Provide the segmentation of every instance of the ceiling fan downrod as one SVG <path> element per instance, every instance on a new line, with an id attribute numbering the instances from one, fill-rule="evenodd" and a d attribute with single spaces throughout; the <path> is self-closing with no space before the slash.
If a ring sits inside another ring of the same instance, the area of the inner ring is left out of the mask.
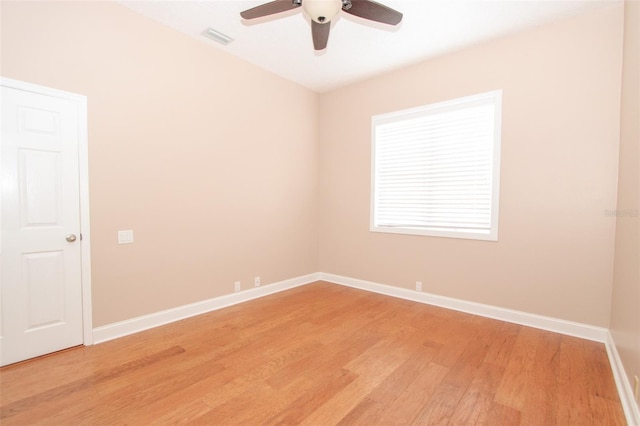
<path id="1" fill-rule="evenodd" d="M 343 10 L 347 10 L 351 9 L 352 5 L 352 4 L 351 0 L 341 0 Z M 302 4 L 302 0 L 292 0 L 292 4 L 296 6 L 301 6 Z"/>

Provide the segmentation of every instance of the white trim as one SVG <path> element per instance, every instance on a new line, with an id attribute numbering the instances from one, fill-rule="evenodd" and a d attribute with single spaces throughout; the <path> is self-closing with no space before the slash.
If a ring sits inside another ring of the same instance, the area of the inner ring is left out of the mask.
<path id="1" fill-rule="evenodd" d="M 19 90 L 36 93 L 42 95 L 73 100 L 86 102 L 86 96 L 74 93 L 35 84 L 3 77 L 0 77 L 0 82 L 2 86 Z"/>
<path id="2" fill-rule="evenodd" d="M 395 297 L 472 314 L 536 328 L 599 342 L 604 343 L 608 332 L 606 328 L 592 326 L 583 324 L 499 307 L 442 296 L 429 293 L 425 293 L 383 284 L 326 273 L 320 273 L 320 279 L 333 283 Z"/>
<path id="3" fill-rule="evenodd" d="M 198 302 L 146 315 L 99 327 L 93 329 L 93 341 L 99 343 L 219 309 L 321 280 L 336 284 L 417 302 L 531 327 L 603 343 L 607 343 L 608 330 L 605 328 L 529 313 L 417 291 L 373 282 L 326 273 L 311 274 L 236 293 L 229 294 Z"/>
<path id="4" fill-rule="evenodd" d="M 80 212 L 80 232 L 82 236 L 81 245 L 81 274 L 83 321 L 83 344 L 88 345 L 93 344 L 92 321 L 91 276 L 91 269 L 89 201 L 88 157 L 87 100 L 86 96 L 4 77 L 0 77 L 0 85 L 6 87 L 28 92 L 75 101 L 78 106 L 78 148 Z"/>
<path id="5" fill-rule="evenodd" d="M 87 100 L 86 96 L 79 100 L 79 154 L 78 152 L 80 183 L 80 213 L 81 221 L 80 225 L 81 243 L 81 262 L 83 309 L 83 325 L 84 345 L 93 345 L 92 306 L 91 265 L 91 249 L 89 186 L 88 130 L 87 125 L 88 121 Z"/>
<path id="6" fill-rule="evenodd" d="M 318 281 L 320 274 L 314 273 L 303 276 L 235 293 L 225 295 L 202 301 L 154 313 L 107 325 L 93 329 L 93 339 L 96 344 L 156 327 L 237 304 Z"/>
<path id="7" fill-rule="evenodd" d="M 640 426 L 640 410 L 634 398 L 632 387 L 629 381 L 615 344 L 612 334 L 608 330 L 605 346 L 620 399 L 628 424 Z"/>

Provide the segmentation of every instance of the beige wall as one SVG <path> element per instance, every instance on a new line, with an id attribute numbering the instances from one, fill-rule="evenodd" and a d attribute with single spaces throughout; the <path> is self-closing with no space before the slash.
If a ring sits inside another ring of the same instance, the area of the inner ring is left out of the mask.
<path id="1" fill-rule="evenodd" d="M 623 6 L 616 5 L 575 18 L 487 43 L 322 95 L 320 102 L 320 271 L 413 289 L 417 280 L 422 281 L 424 291 L 599 326 L 609 325 L 615 218 L 604 216 L 605 209 L 615 209 L 618 154 Z M 503 123 L 499 242 L 491 242 L 375 233 L 369 232 L 370 190 L 370 116 L 496 89 L 503 89 Z"/>
<path id="2" fill-rule="evenodd" d="M 93 272 L 94 326 L 98 326 L 232 292 L 233 281 L 242 280 L 245 289 L 257 274 L 267 283 L 318 271 L 333 273 L 409 288 L 421 280 L 428 292 L 602 326 L 609 326 L 616 219 L 603 213 L 616 207 L 623 8 L 619 5 L 465 50 L 319 96 L 109 2 L 2 2 L 2 76 L 88 95 Z M 504 89 L 500 242 L 490 242 L 369 233 L 370 119 L 372 115 L 496 89 Z M 117 229 L 134 229 L 136 242 L 126 246 L 116 245 Z M 619 303 L 614 300 L 614 322 Z"/>
<path id="3" fill-rule="evenodd" d="M 243 289 L 253 285 L 253 276 L 260 275 L 265 284 L 317 271 L 317 94 L 145 18 L 113 2 L 2 2 L 2 76 L 87 95 L 89 114 L 89 143 L 94 327 L 233 292 L 233 281 L 242 280 Z M 135 244 L 117 245 L 118 229 L 134 229 Z"/>
<path id="4" fill-rule="evenodd" d="M 623 63 L 621 125 L 618 194 L 618 214 L 616 232 L 615 259 L 611 321 L 611 331 L 630 383 L 633 385 L 633 375 L 640 376 L 640 186 L 640 3 L 627 0 L 625 8 L 624 56 Z"/>

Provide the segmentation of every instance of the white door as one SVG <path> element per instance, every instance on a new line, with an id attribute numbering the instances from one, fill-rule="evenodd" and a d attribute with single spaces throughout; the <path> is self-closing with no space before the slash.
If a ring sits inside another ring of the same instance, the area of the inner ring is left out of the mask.
<path id="1" fill-rule="evenodd" d="M 83 105 L 78 101 L 3 86 L 1 94 L 1 161 L 2 173 L 1 225 L 0 332 L 0 365 L 5 365 L 77 345 L 83 344 L 83 310 L 81 268 L 79 171 L 78 159 L 80 119 Z"/>

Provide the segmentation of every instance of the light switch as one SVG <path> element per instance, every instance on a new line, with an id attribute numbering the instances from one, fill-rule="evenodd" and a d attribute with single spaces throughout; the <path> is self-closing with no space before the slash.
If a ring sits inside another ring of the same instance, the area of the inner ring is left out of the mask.
<path id="1" fill-rule="evenodd" d="M 118 243 L 121 244 L 130 244 L 134 242 L 133 234 L 133 230 L 122 230 L 118 231 Z"/>

